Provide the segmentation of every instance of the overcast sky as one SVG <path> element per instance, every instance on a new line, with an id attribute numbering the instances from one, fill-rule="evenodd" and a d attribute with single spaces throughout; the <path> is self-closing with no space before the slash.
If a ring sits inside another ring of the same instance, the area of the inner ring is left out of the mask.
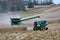
<path id="1" fill-rule="evenodd" d="M 54 0 L 52 1 L 56 4 L 60 4 L 60 0 Z"/>

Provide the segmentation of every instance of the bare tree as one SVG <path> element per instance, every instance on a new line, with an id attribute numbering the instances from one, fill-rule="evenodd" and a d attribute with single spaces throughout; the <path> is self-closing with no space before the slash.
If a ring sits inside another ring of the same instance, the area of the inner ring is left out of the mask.
<path id="1" fill-rule="evenodd" d="M 18 11 L 21 10 L 23 10 L 24 12 L 25 8 L 25 5 L 24 0 L 17 0 L 17 7 Z"/>
<path id="2" fill-rule="evenodd" d="M 22 10 L 25 11 L 25 7 L 24 0 L 7 0 L 7 1 L 9 8 L 10 11 L 18 11 Z"/>
<path id="3" fill-rule="evenodd" d="M 38 4 L 38 0 L 34 0 L 34 5 L 37 5 Z"/>
<path id="4" fill-rule="evenodd" d="M 28 4 L 28 8 L 34 8 L 34 3 L 30 0 L 29 0 Z"/>
<path id="5" fill-rule="evenodd" d="M 53 4 L 53 1 L 51 0 L 43 0 L 43 3 L 42 0 L 41 1 L 42 3 L 40 4 L 44 5 L 48 5 Z"/>
<path id="6" fill-rule="evenodd" d="M 4 0 L 2 1 L 0 1 L 0 12 L 7 12 L 8 8 L 7 2 Z"/>

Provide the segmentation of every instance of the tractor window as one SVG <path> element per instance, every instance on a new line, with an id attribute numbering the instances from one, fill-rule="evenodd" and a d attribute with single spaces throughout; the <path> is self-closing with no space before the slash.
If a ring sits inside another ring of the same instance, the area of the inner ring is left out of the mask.
<path id="1" fill-rule="evenodd" d="M 37 21 L 37 26 L 41 27 L 40 26 L 40 24 L 42 23 L 38 22 Z"/>

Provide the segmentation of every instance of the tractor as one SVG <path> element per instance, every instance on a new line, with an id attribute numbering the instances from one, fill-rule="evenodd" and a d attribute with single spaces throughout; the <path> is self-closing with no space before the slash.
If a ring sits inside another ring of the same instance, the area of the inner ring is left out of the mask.
<path id="1" fill-rule="evenodd" d="M 44 20 L 40 21 L 36 21 L 35 20 L 33 29 L 34 31 L 37 30 L 44 30 L 42 29 L 48 30 L 48 27 L 45 27 L 48 25 L 48 21 L 44 21 L 46 20 L 42 21 Z M 25 21 L 36 18 L 40 18 L 40 16 L 33 16 L 35 17 L 25 18 L 27 19 L 15 18 L 10 18 L 11 20 L 11 25 L 21 25 L 23 20 L 24 21 Z"/>
<path id="2" fill-rule="evenodd" d="M 48 26 L 48 21 L 44 21 L 46 20 L 42 21 L 38 21 L 34 22 L 34 26 L 33 30 L 35 31 L 36 30 L 48 30 L 47 24 Z"/>

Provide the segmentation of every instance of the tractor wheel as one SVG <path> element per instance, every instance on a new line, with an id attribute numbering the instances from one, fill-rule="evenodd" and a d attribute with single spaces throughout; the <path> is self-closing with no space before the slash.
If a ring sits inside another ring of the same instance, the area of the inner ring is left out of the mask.
<path id="1" fill-rule="evenodd" d="M 41 32 L 43 29 L 44 28 L 40 28 Z"/>
<path id="2" fill-rule="evenodd" d="M 43 30 L 48 30 L 48 27 L 44 27 Z"/>
<path id="3" fill-rule="evenodd" d="M 48 30 L 48 28 L 44 29 L 47 30 Z"/>

